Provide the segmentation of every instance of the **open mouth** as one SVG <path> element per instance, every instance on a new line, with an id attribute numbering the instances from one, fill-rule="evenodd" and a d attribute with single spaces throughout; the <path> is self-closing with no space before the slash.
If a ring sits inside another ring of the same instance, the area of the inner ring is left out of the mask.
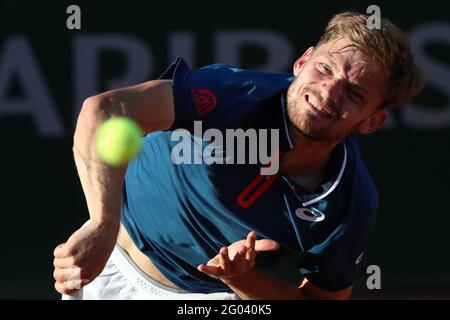
<path id="1" fill-rule="evenodd" d="M 321 104 L 318 100 L 313 97 L 309 95 L 305 95 L 305 100 L 310 107 L 318 114 L 323 116 L 328 119 L 332 118 L 334 114 L 332 110 L 329 108 Z"/>

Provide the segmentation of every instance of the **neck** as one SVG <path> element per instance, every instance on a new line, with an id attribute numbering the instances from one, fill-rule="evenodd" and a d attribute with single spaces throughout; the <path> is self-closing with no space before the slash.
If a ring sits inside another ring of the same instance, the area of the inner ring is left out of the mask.
<path id="1" fill-rule="evenodd" d="M 281 173 L 288 176 L 300 184 L 311 190 L 318 187 L 322 178 L 332 151 L 339 141 L 319 141 L 310 139 L 291 126 L 290 125 L 289 132 L 294 147 L 282 156 L 280 164 L 280 169 Z"/>

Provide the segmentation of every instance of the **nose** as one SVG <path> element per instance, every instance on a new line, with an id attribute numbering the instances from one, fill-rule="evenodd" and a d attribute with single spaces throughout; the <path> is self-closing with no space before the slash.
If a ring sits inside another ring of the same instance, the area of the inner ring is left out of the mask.
<path id="1" fill-rule="evenodd" d="M 322 83 L 321 90 L 322 88 L 322 95 L 323 97 L 331 102 L 335 103 L 339 103 L 341 99 L 343 93 L 344 87 L 342 82 L 338 79 L 328 79 Z"/>

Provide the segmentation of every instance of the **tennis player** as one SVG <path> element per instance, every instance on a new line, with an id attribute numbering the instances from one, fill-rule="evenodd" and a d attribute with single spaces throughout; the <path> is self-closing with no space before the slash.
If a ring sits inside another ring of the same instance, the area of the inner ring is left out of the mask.
<path id="1" fill-rule="evenodd" d="M 357 134 L 372 134 L 385 123 L 388 108 L 399 106 L 420 92 L 423 86 L 423 77 L 415 64 L 406 35 L 388 20 L 383 20 L 380 29 L 367 29 L 367 15 L 347 11 L 332 18 L 319 42 L 306 50 L 293 64 L 293 74 L 260 72 L 216 64 L 192 71 L 181 57 L 173 62 L 160 79 L 100 94 L 86 100 L 79 115 L 74 140 L 74 156 L 90 214 L 90 221 L 54 250 L 56 291 L 83 299 L 344 299 L 349 297 L 353 284 L 363 270 L 364 252 L 376 217 L 378 194 L 358 149 Z M 95 133 L 100 124 L 108 118 L 121 115 L 134 119 L 146 133 L 140 156 L 121 168 L 109 167 L 100 161 L 95 150 Z M 225 146 L 235 144 L 227 134 L 232 128 L 237 137 L 256 131 L 258 142 L 232 149 Z M 253 151 L 260 155 L 270 149 L 271 163 L 260 156 L 256 162 L 247 161 Z M 288 279 L 275 272 L 281 264 Z M 260 132 L 267 132 L 271 139 L 263 139 Z M 276 168 L 269 175 L 262 168 Z M 245 161 L 238 160 L 246 152 Z"/>

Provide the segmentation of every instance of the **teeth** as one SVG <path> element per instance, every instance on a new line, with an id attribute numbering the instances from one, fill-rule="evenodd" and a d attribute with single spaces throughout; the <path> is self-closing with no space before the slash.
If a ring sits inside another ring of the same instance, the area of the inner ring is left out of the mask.
<path id="1" fill-rule="evenodd" d="M 326 111 L 324 110 L 314 101 L 308 96 L 308 102 L 314 107 L 320 111 Z"/>
<path id="2" fill-rule="evenodd" d="M 307 101 L 315 108 L 319 111 L 328 116 L 330 115 L 327 109 L 322 108 L 316 101 L 312 100 L 310 96 L 309 95 Z"/>

